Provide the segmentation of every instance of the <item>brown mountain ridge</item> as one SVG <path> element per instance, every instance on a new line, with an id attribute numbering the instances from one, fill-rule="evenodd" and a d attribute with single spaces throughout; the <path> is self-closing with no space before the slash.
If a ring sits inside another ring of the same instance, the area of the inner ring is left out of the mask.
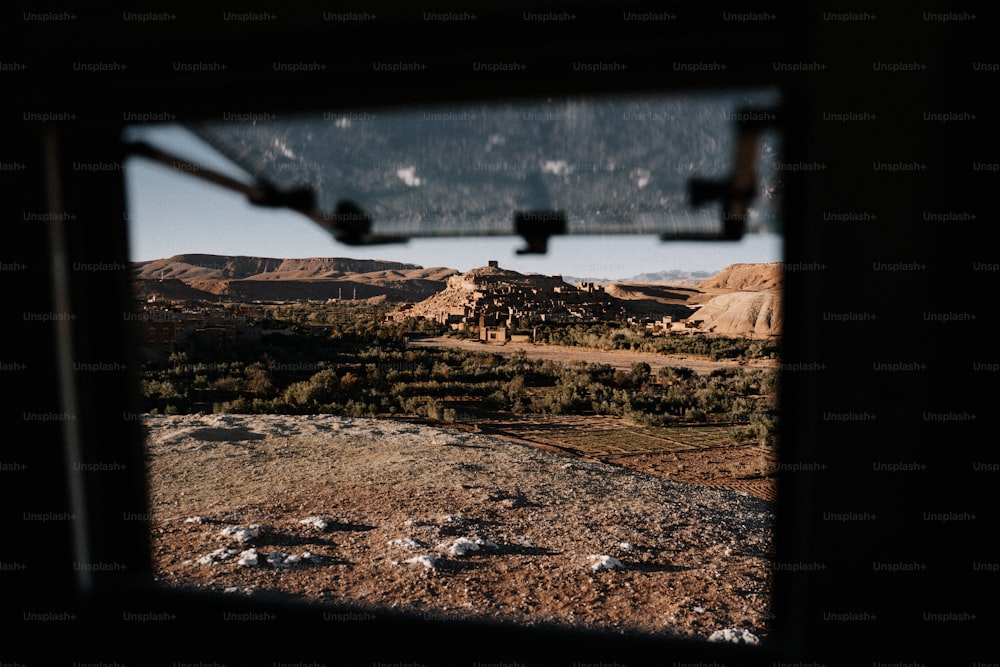
<path id="1" fill-rule="evenodd" d="M 459 272 L 445 267 L 424 268 L 419 265 L 373 259 L 331 258 L 313 258 L 289 259 L 201 254 L 182 254 L 168 258 L 132 263 L 133 283 L 137 296 L 144 298 L 215 300 L 221 297 L 238 301 L 287 301 L 341 299 L 377 299 L 395 302 L 418 301 L 442 289 L 447 278 Z"/>
<path id="2" fill-rule="evenodd" d="M 717 274 L 696 284 L 692 281 L 652 284 L 627 281 L 609 282 L 588 292 L 563 282 L 560 277 L 525 274 L 496 267 L 483 267 L 463 273 L 447 267 L 425 268 L 415 264 L 372 259 L 332 258 L 289 259 L 201 254 L 180 254 L 169 258 L 132 263 L 133 285 L 137 297 L 145 299 L 235 301 L 374 300 L 413 305 L 410 313 L 434 318 L 443 312 L 457 312 L 474 307 L 472 294 L 493 282 L 492 277 L 503 278 L 509 291 L 511 283 L 547 293 L 557 290 L 557 300 L 570 300 L 586 313 L 596 308 L 606 315 L 673 316 L 674 320 L 687 320 L 702 332 L 733 336 L 764 337 L 779 335 L 782 322 L 781 301 L 782 263 L 742 263 L 730 265 Z"/>

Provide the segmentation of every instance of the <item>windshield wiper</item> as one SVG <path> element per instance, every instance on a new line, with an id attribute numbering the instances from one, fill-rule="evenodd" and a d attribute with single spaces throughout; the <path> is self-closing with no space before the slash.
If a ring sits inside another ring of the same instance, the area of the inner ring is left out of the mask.
<path id="1" fill-rule="evenodd" d="M 316 192 L 311 188 L 305 187 L 288 190 L 280 190 L 270 183 L 259 179 L 257 185 L 250 185 L 162 150 L 146 142 L 125 142 L 126 154 L 144 157 L 225 188 L 241 193 L 254 205 L 272 208 L 286 208 L 302 214 L 330 231 L 337 240 L 347 245 L 369 245 L 407 242 L 407 237 L 371 234 L 372 222 L 370 216 L 352 202 L 342 200 L 333 214 L 320 212 L 316 206 Z"/>
<path id="2" fill-rule="evenodd" d="M 736 241 L 741 240 L 745 232 L 747 216 L 757 190 L 756 159 L 763 132 L 777 124 L 778 114 L 775 110 L 759 111 L 744 109 L 737 113 L 737 138 L 733 168 L 728 179 L 712 180 L 693 178 L 688 181 L 688 197 L 693 208 L 715 201 L 722 201 L 722 234 L 666 233 L 660 235 L 660 240 L 727 240 Z"/>

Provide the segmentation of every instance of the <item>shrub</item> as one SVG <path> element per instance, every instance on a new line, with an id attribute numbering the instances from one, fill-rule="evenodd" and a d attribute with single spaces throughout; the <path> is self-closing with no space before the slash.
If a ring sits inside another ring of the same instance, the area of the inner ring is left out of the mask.
<path id="1" fill-rule="evenodd" d="M 246 382 L 245 389 L 248 393 L 258 396 L 269 395 L 273 390 L 273 386 L 267 370 L 259 363 L 254 363 L 244 369 L 244 374 Z"/>
<path id="2" fill-rule="evenodd" d="M 353 373 L 348 371 L 339 379 L 339 386 L 342 391 L 347 392 L 351 392 L 355 390 L 361 379 Z M 323 379 L 322 382 L 327 383 L 331 390 L 337 381 L 333 376 L 329 380 Z M 315 380 L 317 376 L 313 376 L 313 380 Z M 326 371 L 321 371 L 321 373 L 328 372 Z M 328 371 L 332 374 L 332 371 Z"/>
<path id="3" fill-rule="evenodd" d="M 695 409 L 689 409 L 685 411 L 684 416 L 685 420 L 689 421 L 702 423 L 707 421 L 707 414 L 703 410 Z"/>
<path id="4" fill-rule="evenodd" d="M 443 408 L 441 402 L 435 399 L 430 399 L 422 406 L 424 415 L 426 418 L 434 420 L 439 420 L 442 418 Z"/>
<path id="5" fill-rule="evenodd" d="M 157 380 L 143 380 L 141 384 L 141 390 L 144 398 L 159 398 L 164 399 L 179 398 L 182 396 L 171 381 L 167 380 Z"/>
<path id="6" fill-rule="evenodd" d="M 214 403 L 212 410 L 214 414 L 237 413 L 243 414 L 254 412 L 253 407 L 250 401 L 242 396 L 237 399 L 220 403 Z"/>
<path id="7" fill-rule="evenodd" d="M 243 382 L 242 378 L 231 376 L 225 376 L 217 379 L 208 384 L 208 388 L 212 390 L 221 391 L 238 392 L 244 390 L 245 386 Z"/>

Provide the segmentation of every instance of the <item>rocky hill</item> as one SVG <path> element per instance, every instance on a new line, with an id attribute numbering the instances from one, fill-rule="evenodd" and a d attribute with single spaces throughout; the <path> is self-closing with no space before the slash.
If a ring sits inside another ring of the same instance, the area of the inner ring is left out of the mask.
<path id="1" fill-rule="evenodd" d="M 221 297 L 242 301 L 262 300 L 357 299 L 377 299 L 395 302 L 418 301 L 441 290 L 447 277 L 457 274 L 455 270 L 441 267 L 425 268 L 418 265 L 372 259 L 328 258 L 288 259 L 200 254 L 185 254 L 163 259 L 134 263 L 132 267 L 134 291 L 143 298 L 154 296 L 165 299 L 190 299 L 215 300 Z"/>
<path id="2" fill-rule="evenodd" d="M 781 261 L 770 263 L 739 263 L 730 265 L 717 274 L 699 284 L 699 288 L 704 291 L 717 290 L 736 291 L 734 290 L 755 291 L 780 289 L 782 284 L 783 270 Z"/>
<path id="3" fill-rule="evenodd" d="M 690 319 L 701 322 L 698 328 L 704 331 L 722 335 L 760 338 L 780 335 L 782 327 L 781 290 L 783 279 L 783 268 L 780 263 L 733 264 L 698 286 L 707 295 L 711 295 Z"/>
<path id="4" fill-rule="evenodd" d="M 593 283 L 569 284 L 562 277 L 522 273 L 488 265 L 448 278 L 445 289 L 423 301 L 400 309 L 394 316 L 427 318 L 442 322 L 463 320 L 476 325 L 481 315 L 494 322 L 509 322 L 515 326 L 544 321 L 548 322 L 622 319 L 635 315 L 672 315 L 683 318 L 693 311 L 688 307 L 639 295 L 632 299 L 623 299 Z"/>
<path id="5" fill-rule="evenodd" d="M 691 316 L 692 320 L 701 322 L 698 327 L 702 331 L 736 337 L 765 338 L 779 335 L 782 327 L 782 313 L 780 293 L 775 290 L 765 291 L 739 291 L 715 296 Z"/>
<path id="6" fill-rule="evenodd" d="M 561 277 L 519 273 L 494 266 L 482 267 L 448 278 L 445 289 L 416 304 L 403 306 L 394 313 L 394 317 L 421 317 L 441 322 L 462 322 L 475 327 L 481 314 L 495 323 L 508 322 L 515 326 L 542 321 L 605 320 L 670 315 L 677 321 L 699 322 L 697 329 L 710 334 L 760 338 L 780 335 L 782 321 L 780 292 L 781 278 L 781 263 L 735 264 L 697 286 L 619 282 L 597 285 L 592 283 L 568 284 Z"/>
<path id="7" fill-rule="evenodd" d="M 642 285 L 597 284 L 593 282 L 567 283 L 562 277 L 520 273 L 495 266 L 485 266 L 450 277 L 444 290 L 421 302 L 398 310 L 396 316 L 431 318 L 439 322 L 463 320 L 477 326 L 480 314 L 495 322 L 508 322 L 513 326 L 542 322 L 563 322 L 577 320 L 622 320 L 629 317 L 643 317 L 660 318 L 668 314 L 676 320 L 684 319 L 694 312 L 692 304 L 686 302 L 691 290 Z"/>

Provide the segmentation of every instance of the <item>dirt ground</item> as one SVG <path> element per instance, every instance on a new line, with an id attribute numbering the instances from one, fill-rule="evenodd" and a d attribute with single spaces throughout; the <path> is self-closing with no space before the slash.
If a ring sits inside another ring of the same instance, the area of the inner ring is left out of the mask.
<path id="1" fill-rule="evenodd" d="M 311 601 L 345 603 L 374 611 L 392 608 L 434 618 L 481 618 L 521 624 L 548 624 L 703 638 L 725 629 L 744 631 L 743 638 L 766 640 L 769 631 L 772 565 L 773 487 L 766 475 L 754 476 L 766 462 L 768 454 L 752 447 L 720 447 L 622 455 L 606 452 L 607 460 L 596 460 L 492 435 L 404 422 L 328 416 L 196 415 L 146 417 L 154 558 L 158 578 L 167 585 L 208 587 L 240 596 L 279 590 Z"/>
<path id="2" fill-rule="evenodd" d="M 654 376 L 662 367 L 685 367 L 705 375 L 716 369 L 737 366 L 738 362 L 727 360 L 716 361 L 689 355 L 671 355 L 623 350 L 605 350 L 581 347 L 508 342 L 502 345 L 482 343 L 478 341 L 441 336 L 410 340 L 409 344 L 411 348 L 433 347 L 454 348 L 493 353 L 508 356 L 523 350 L 528 358 L 557 361 L 563 364 L 585 363 L 607 364 L 616 369 L 628 370 L 636 361 L 648 363 Z M 769 359 L 757 359 L 746 362 L 745 366 L 752 368 L 778 368 L 778 361 Z"/>
<path id="3" fill-rule="evenodd" d="M 613 417 L 601 416 L 483 416 L 477 418 L 472 428 L 462 424 L 448 425 L 451 429 L 481 433 L 563 454 L 614 465 L 677 481 L 744 492 L 767 501 L 776 501 L 775 474 L 777 455 L 772 448 L 759 445 L 737 445 L 733 432 L 740 427 L 728 426 L 696 428 L 684 427 L 662 428 L 637 426 Z"/>
<path id="4" fill-rule="evenodd" d="M 625 457 L 606 457 L 608 462 L 649 474 L 689 483 L 744 492 L 767 501 L 776 501 L 774 470 L 777 459 L 772 449 L 761 446 L 717 448 L 662 454 L 644 454 Z"/>

